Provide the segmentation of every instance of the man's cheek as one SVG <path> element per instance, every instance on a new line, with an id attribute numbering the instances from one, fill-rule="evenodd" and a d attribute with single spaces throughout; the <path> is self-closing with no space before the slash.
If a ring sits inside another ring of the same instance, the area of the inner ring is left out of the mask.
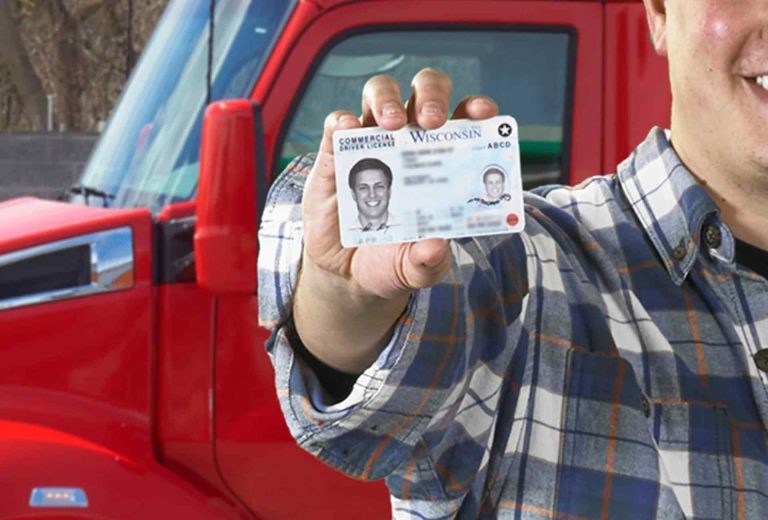
<path id="1" fill-rule="evenodd" d="M 687 20 L 690 30 L 698 30 L 700 33 L 700 41 L 710 43 L 716 45 L 721 45 L 729 39 L 735 36 L 734 32 L 737 28 L 734 23 L 740 15 L 732 10 L 741 8 L 738 6 L 729 6 L 730 2 L 719 0 L 709 0 L 705 6 L 698 8 L 700 20 L 696 23 L 695 16 L 689 16 Z"/>

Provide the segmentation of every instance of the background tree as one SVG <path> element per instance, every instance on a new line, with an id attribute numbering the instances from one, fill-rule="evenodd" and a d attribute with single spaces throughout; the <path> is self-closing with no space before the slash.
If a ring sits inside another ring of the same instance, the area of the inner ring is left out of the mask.
<path id="1" fill-rule="evenodd" d="M 0 131 L 37 131 L 46 129 L 47 95 L 54 95 L 55 126 L 75 131 L 91 131 L 96 129 L 99 122 L 106 119 L 120 93 L 132 66 L 169 0 L 0 0 Z"/>

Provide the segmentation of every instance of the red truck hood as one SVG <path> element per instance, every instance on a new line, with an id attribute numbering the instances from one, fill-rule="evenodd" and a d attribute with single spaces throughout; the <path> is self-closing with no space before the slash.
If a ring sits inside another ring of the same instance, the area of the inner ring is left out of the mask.
<path id="1" fill-rule="evenodd" d="M 109 209 L 90 207 L 26 197 L 0 203 L 0 254 L 2 254 L 40 244 L 125 225 L 127 215 L 144 215 L 147 220 L 152 219 L 148 209 Z"/>

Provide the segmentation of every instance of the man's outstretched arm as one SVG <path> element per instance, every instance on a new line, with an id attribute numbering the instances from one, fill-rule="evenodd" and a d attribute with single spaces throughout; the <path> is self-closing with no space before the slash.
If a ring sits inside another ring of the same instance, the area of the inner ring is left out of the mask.
<path id="1" fill-rule="evenodd" d="M 446 273 L 452 264 L 449 244 L 446 240 L 433 239 L 415 243 L 367 247 L 360 249 L 346 249 L 341 246 L 338 222 L 332 135 L 337 130 L 377 125 L 388 130 L 396 130 L 411 122 L 425 128 L 438 128 L 448 120 L 451 80 L 442 73 L 433 69 L 424 69 L 415 76 L 412 83 L 412 94 L 407 104 L 403 104 L 399 84 L 389 76 L 376 76 L 367 82 L 363 92 L 362 115 L 358 118 L 350 112 L 334 112 L 327 117 L 319 153 L 307 180 L 302 207 L 304 230 L 304 252 L 293 308 L 293 316 L 297 333 L 308 350 L 323 363 L 346 373 L 360 374 L 374 361 L 390 338 L 396 321 L 405 309 L 413 290 L 434 286 Z M 464 99 L 454 112 L 454 117 L 480 119 L 496 116 L 497 108 L 493 101 L 483 96 Z"/>

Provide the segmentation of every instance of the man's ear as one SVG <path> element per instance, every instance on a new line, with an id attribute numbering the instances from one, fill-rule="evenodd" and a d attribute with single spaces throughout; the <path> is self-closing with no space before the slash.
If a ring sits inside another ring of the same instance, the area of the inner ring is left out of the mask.
<path id="1" fill-rule="evenodd" d="M 645 7 L 652 43 L 658 55 L 667 56 L 667 28 L 666 5 L 666 0 L 643 0 Z"/>

